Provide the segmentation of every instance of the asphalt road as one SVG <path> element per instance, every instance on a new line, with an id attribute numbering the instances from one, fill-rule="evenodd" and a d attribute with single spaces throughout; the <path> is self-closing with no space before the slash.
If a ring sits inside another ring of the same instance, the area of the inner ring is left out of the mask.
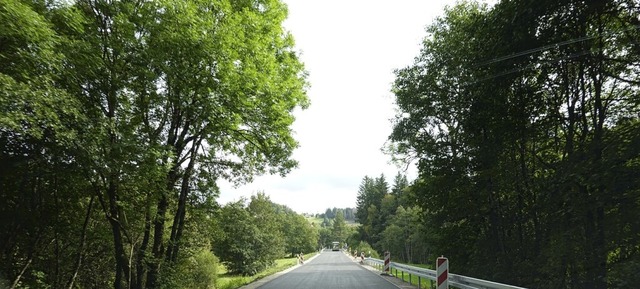
<path id="1" fill-rule="evenodd" d="M 377 274 L 364 268 L 352 259 L 341 252 L 325 251 L 310 261 L 289 272 L 274 279 L 258 287 L 260 289 L 336 289 L 340 288 L 357 289 L 361 288 L 374 289 L 397 289 L 399 288 L 381 277 Z"/>

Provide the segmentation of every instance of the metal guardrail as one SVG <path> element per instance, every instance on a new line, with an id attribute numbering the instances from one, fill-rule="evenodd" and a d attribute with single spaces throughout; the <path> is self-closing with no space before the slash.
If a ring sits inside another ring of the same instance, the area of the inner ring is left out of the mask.
<path id="1" fill-rule="evenodd" d="M 504 284 L 480 279 L 449 273 L 449 285 L 463 289 L 527 289 L 527 288 Z M 396 269 L 412 275 L 431 280 L 436 282 L 436 271 L 428 269 L 392 262 L 390 262 L 390 266 L 391 270 Z M 384 261 L 379 259 L 371 258 L 365 258 L 364 262 L 375 267 L 384 265 Z"/>

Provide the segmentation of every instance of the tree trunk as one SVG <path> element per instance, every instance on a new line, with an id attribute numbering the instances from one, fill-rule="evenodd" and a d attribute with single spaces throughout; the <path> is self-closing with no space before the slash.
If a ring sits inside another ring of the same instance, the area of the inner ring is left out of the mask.
<path id="1" fill-rule="evenodd" d="M 116 197 L 117 190 L 114 181 L 111 180 L 108 191 L 110 213 L 108 218 L 112 228 L 114 243 L 114 250 L 116 262 L 116 278 L 114 282 L 114 289 L 128 288 L 128 285 L 123 286 L 123 284 L 128 284 L 130 282 L 130 273 L 128 259 L 126 256 L 124 248 L 123 232 L 119 218 L 119 209 L 117 203 L 117 195 Z"/>
<path id="2" fill-rule="evenodd" d="M 33 260 L 33 256 L 29 256 L 28 260 L 27 261 L 20 272 L 16 277 L 12 283 L 12 285 L 10 288 L 10 289 L 14 289 L 18 287 L 17 286 L 20 280 L 26 271 L 28 267 L 29 267 Z"/>
<path id="3" fill-rule="evenodd" d="M 27 261 L 21 270 L 12 283 L 12 285 L 9 289 L 16 289 L 22 277 L 32 262 L 34 257 L 36 254 L 38 244 L 42 237 L 42 232 L 43 231 L 39 230 L 36 234 L 36 238 L 32 245 L 28 255 Z M 52 238 L 51 242 L 43 247 L 42 250 L 45 251 L 48 246 L 57 240 L 53 239 Z"/>
<path id="4" fill-rule="evenodd" d="M 149 242 L 150 237 L 151 223 L 151 218 L 150 205 L 148 202 L 146 206 L 144 232 L 143 239 L 141 243 L 140 247 L 137 253 L 136 266 L 136 281 L 132 287 L 136 289 L 142 289 L 143 287 L 144 274 L 146 273 L 147 268 L 147 264 L 145 260 L 145 257 Z"/>
<path id="5" fill-rule="evenodd" d="M 591 243 L 593 249 L 591 253 L 592 257 L 588 266 L 594 270 L 586 276 L 592 276 L 593 288 L 598 289 L 607 289 L 607 261 L 608 257 L 605 236 L 605 197 L 606 191 L 602 184 L 602 179 L 596 178 L 593 201 L 595 206 L 593 211 L 589 212 L 592 218 L 588 221 L 593 226 L 592 235 L 588 237 Z M 602 91 L 605 75 L 604 68 L 604 44 L 602 36 L 603 32 L 603 21 L 601 18 L 601 6 L 597 6 L 597 32 L 599 36 L 597 39 L 598 51 L 596 57 L 597 63 L 593 65 L 593 69 L 591 77 L 593 82 L 594 95 L 594 138 L 593 142 L 594 154 L 593 169 L 592 175 L 601 177 L 603 173 L 604 130 L 604 125 L 606 117 L 606 108 L 603 101 Z"/>
<path id="6" fill-rule="evenodd" d="M 192 176 L 194 167 L 196 162 L 196 156 L 197 150 L 201 143 L 201 139 L 194 143 L 189 153 L 190 155 L 189 163 L 182 177 L 181 191 L 178 202 L 178 207 L 173 221 L 171 234 L 169 242 L 169 247 L 166 253 L 166 262 L 174 262 L 176 261 L 179 248 L 179 244 L 184 227 L 184 221 L 186 213 L 186 204 L 188 195 L 190 191 L 189 182 Z"/>
<path id="7" fill-rule="evenodd" d="M 152 289 L 156 287 L 157 283 L 157 279 L 159 275 L 159 270 L 160 264 L 164 250 L 163 239 L 164 228 L 166 213 L 168 205 L 167 193 L 163 192 L 158 203 L 157 207 L 157 211 L 154 222 L 154 234 L 152 250 L 152 255 L 153 260 L 149 264 L 149 270 L 147 275 L 147 279 L 146 288 Z"/>
<path id="8" fill-rule="evenodd" d="M 152 259 L 149 263 L 147 277 L 146 288 L 153 289 L 151 288 L 156 288 L 159 275 L 160 263 L 162 262 L 165 248 L 163 242 L 165 222 L 168 206 L 168 192 L 174 191 L 174 185 L 178 177 L 178 169 L 177 165 L 174 165 L 167 175 L 167 186 L 165 191 L 161 192 L 160 198 L 157 205 L 157 209 L 153 224 L 153 232 Z"/>
<path id="9" fill-rule="evenodd" d="M 86 235 L 88 224 L 93 207 L 94 202 L 95 198 L 95 195 L 93 195 L 90 200 L 89 204 L 83 225 L 79 245 L 78 252 L 75 263 L 74 267 L 75 269 L 67 283 L 65 287 L 72 289 L 82 263 L 83 253 L 86 242 Z"/>

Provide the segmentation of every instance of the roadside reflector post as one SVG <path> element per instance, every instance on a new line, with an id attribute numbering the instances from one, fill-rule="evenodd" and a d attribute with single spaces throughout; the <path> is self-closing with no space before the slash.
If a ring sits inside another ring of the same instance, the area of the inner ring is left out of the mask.
<path id="1" fill-rule="evenodd" d="M 382 275 L 390 275 L 390 252 L 388 251 L 387 250 L 384 254 L 384 266 Z"/>
<path id="2" fill-rule="evenodd" d="M 437 281 L 437 289 L 448 289 L 448 259 L 443 256 L 437 258 L 436 266 L 437 270 L 436 269 Z"/>

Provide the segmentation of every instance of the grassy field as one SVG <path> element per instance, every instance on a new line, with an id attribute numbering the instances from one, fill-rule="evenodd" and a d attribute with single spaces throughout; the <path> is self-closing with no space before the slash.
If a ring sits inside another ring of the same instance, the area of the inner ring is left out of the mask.
<path id="1" fill-rule="evenodd" d="M 221 264 L 218 270 L 219 274 L 216 283 L 216 288 L 223 289 L 234 289 L 250 283 L 265 277 L 284 270 L 293 266 L 297 264 L 297 258 L 287 258 L 276 260 L 276 264 L 274 266 L 267 269 L 253 276 L 247 276 L 229 275 L 227 272 L 225 267 Z M 306 254 L 304 258 L 307 260 L 317 254 L 315 253 Z"/>
<path id="2" fill-rule="evenodd" d="M 310 217 L 306 217 L 307 221 L 310 223 L 315 224 L 319 226 L 321 223 L 322 225 L 323 220 L 322 218 Z"/>
<path id="3" fill-rule="evenodd" d="M 319 226 L 325 220 L 322 218 L 310 217 L 306 217 L 307 221 L 312 224 L 315 224 Z M 354 227 L 359 225 L 359 223 L 357 223 L 351 220 L 346 220 L 345 222 L 347 225 L 348 226 Z"/>

